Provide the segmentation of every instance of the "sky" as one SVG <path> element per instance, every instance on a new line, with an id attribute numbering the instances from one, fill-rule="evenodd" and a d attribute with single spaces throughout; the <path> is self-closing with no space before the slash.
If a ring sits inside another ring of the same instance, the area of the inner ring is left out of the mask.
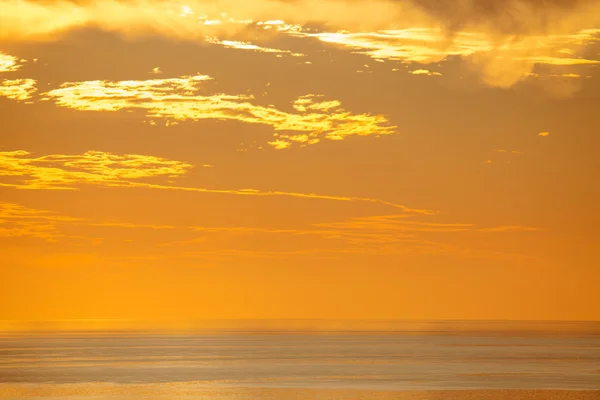
<path id="1" fill-rule="evenodd" d="M 0 326 L 58 321 L 179 323 L 211 319 L 600 320 L 600 233 L 600 118 L 600 4 L 596 1 L 386 0 L 110 1 L 0 0 Z"/>

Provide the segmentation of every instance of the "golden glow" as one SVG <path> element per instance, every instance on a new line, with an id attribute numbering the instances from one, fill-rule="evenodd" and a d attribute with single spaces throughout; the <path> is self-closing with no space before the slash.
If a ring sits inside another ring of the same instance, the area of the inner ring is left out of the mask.
<path id="1" fill-rule="evenodd" d="M 514 0 L 506 9 L 518 9 L 520 12 L 487 14 L 469 2 L 462 5 L 464 21 L 454 21 L 457 15 L 440 15 L 406 1 L 393 2 L 388 0 L 362 1 L 327 0 L 323 1 L 305 0 L 291 4 L 260 0 L 242 4 L 231 0 L 215 3 L 203 0 L 180 4 L 163 1 L 121 2 L 109 1 L 73 4 L 59 1 L 52 1 L 43 5 L 32 1 L 2 0 L 0 20 L 0 38 L 55 37 L 63 32 L 85 26 L 96 26 L 128 36 L 138 36 L 155 32 L 180 39 L 208 37 L 204 40 L 230 48 L 299 56 L 304 54 L 288 50 L 281 50 L 223 37 L 234 35 L 251 36 L 255 29 L 299 37 L 316 38 L 324 42 L 340 45 L 379 61 L 388 60 L 425 64 L 436 63 L 457 55 L 467 59 L 480 70 L 484 81 L 491 86 L 511 87 L 532 72 L 535 65 L 574 66 L 597 65 L 600 61 L 577 55 L 588 45 L 597 42 L 600 31 L 595 24 L 600 23 L 600 8 L 590 2 L 576 2 L 569 8 L 540 7 L 529 0 Z M 302 26 L 307 22 L 327 23 L 345 29 L 337 32 L 315 32 Z M 458 22 L 463 29 L 454 31 L 452 24 Z M 547 24 L 548 20 L 555 21 L 549 33 Z M 506 26 L 512 26 L 515 31 L 506 31 Z M 379 30 L 360 30 L 375 27 Z"/>
<path id="2" fill-rule="evenodd" d="M 4 320 L 19 321 L 62 321 L 55 326 L 109 327 L 116 321 L 157 323 L 169 319 L 178 327 L 206 318 L 465 319 L 600 319 L 599 265 L 598 116 L 600 93 L 600 2 L 583 0 L 442 1 L 384 0 L 194 0 L 182 2 L 162 0 L 74 1 L 0 0 L 0 332 Z"/>
<path id="3" fill-rule="evenodd" d="M 251 23 L 265 30 L 287 31 L 297 29 L 295 25 L 284 22 L 290 20 L 330 22 L 334 19 L 337 23 L 357 26 L 384 23 L 392 23 L 401 12 L 405 16 L 423 14 L 406 6 L 399 7 L 396 12 L 390 13 L 390 4 L 387 0 L 346 2 L 342 0 L 315 1 L 309 0 L 293 5 L 265 0 L 242 3 L 232 0 L 221 1 L 217 4 L 208 0 L 189 1 L 184 4 L 167 1 L 134 1 L 121 2 L 113 1 L 74 3 L 54 1 L 43 4 L 29 0 L 2 0 L 0 4 L 3 12 L 0 16 L 0 37 L 49 37 L 56 36 L 65 31 L 84 26 L 97 26 L 110 31 L 117 31 L 127 35 L 139 35 L 149 32 L 157 32 L 178 38 L 201 37 L 207 30 L 212 31 L 237 32 L 242 31 Z"/>

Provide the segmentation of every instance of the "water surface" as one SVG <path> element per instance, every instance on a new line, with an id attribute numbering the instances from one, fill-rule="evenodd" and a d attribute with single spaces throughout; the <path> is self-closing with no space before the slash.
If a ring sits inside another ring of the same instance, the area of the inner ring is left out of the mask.
<path id="1" fill-rule="evenodd" d="M 531 389 L 600 389 L 600 337 L 592 335 L 567 336 L 489 334 L 349 333 L 289 333 L 183 334 L 91 334 L 11 335 L 0 336 L 0 384 L 54 385 L 81 384 L 118 384 L 191 383 L 213 387 L 342 389 L 358 390 Z"/>

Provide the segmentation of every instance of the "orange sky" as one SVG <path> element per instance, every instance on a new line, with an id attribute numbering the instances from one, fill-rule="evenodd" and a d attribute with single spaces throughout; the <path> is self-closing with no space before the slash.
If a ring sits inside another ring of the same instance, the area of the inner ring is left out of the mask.
<path id="1" fill-rule="evenodd" d="M 453 1 L 450 8 L 428 0 L 244 2 L 70 2 L 0 0 L 0 321 L 104 320 L 187 321 L 209 318 L 312 318 L 600 320 L 599 256 L 600 151 L 600 7 L 593 1 L 507 1 L 499 8 L 486 1 Z"/>

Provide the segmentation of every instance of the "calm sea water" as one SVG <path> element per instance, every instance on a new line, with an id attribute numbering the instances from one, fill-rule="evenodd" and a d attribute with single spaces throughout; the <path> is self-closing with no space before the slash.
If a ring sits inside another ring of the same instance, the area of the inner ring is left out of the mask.
<path id="1" fill-rule="evenodd" d="M 0 383 L 27 384 L 135 383 L 186 382 L 206 383 L 212 386 L 277 388 L 282 387 L 391 390 L 524 388 L 533 389 L 600 389 L 600 336 L 556 337 L 534 336 L 456 334 L 269 334 L 256 334 L 132 335 L 102 335 L 0 336 Z"/>

